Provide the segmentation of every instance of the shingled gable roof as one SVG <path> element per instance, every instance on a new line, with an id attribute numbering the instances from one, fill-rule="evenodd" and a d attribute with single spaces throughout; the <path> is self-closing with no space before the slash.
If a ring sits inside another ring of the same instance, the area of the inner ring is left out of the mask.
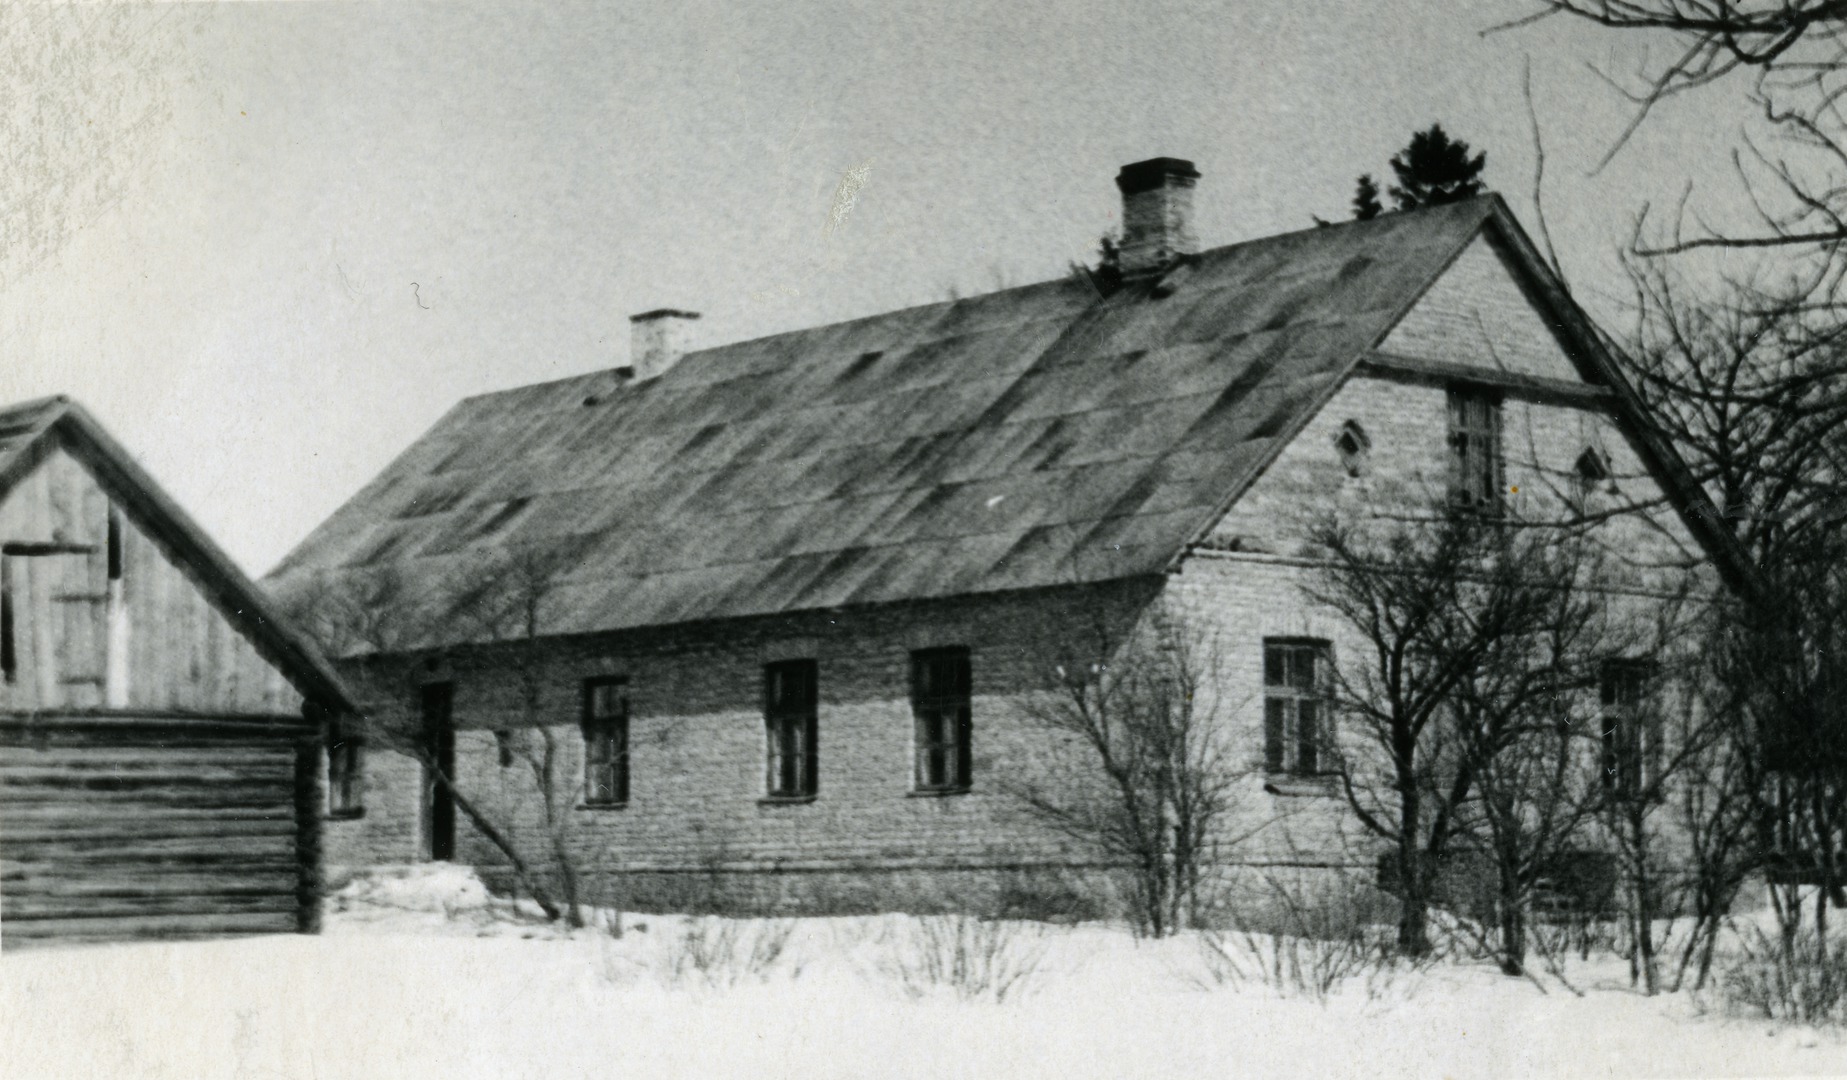
<path id="1" fill-rule="evenodd" d="M 1080 280 L 1058 280 L 690 353 L 658 379 L 624 386 L 606 371 L 464 400 L 293 552 L 268 580 L 289 605 L 302 605 L 356 577 L 390 573 L 397 589 L 402 647 L 432 647 L 482 639 L 468 612 L 509 560 L 549 568 L 538 609 L 541 634 L 571 634 L 1152 575 L 1172 569 L 1476 235 L 1487 228 L 1530 255 L 1530 246 L 1499 197 L 1491 197 L 1231 245 L 1189 258 L 1160 281 L 1137 282 L 1102 298 Z"/>
<path id="2" fill-rule="evenodd" d="M 85 465 L 108 495 L 134 523 L 191 570 L 197 583 L 253 644 L 306 697 L 334 709 L 349 708 L 349 698 L 339 678 L 315 646 L 289 627 L 276 611 L 270 598 L 247 578 L 108 433 L 79 405 L 62 395 L 0 407 L 0 499 L 57 449 L 63 448 Z"/>

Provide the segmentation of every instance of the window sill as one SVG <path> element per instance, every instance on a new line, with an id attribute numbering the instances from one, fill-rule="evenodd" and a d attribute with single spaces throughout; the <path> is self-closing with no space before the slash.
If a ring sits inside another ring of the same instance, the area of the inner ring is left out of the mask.
<path id="1" fill-rule="evenodd" d="M 767 806 L 780 805 L 801 805 L 815 802 L 818 796 L 814 793 L 804 795 L 770 795 L 759 798 L 758 804 Z"/>
<path id="2" fill-rule="evenodd" d="M 954 787 L 914 789 L 906 793 L 907 798 L 939 798 L 969 795 L 972 790 L 966 786 Z"/>
<path id="3" fill-rule="evenodd" d="M 330 821 L 346 821 L 362 819 L 365 815 L 365 808 L 361 808 L 329 811 L 323 815 L 324 819 Z"/>
<path id="4" fill-rule="evenodd" d="M 1270 794 L 1285 797 L 1332 797 L 1338 794 L 1338 779 L 1330 774 L 1308 775 L 1272 774 L 1265 779 L 1264 790 Z"/>
<path id="5" fill-rule="evenodd" d="M 619 802 L 586 802 L 577 804 L 574 809 L 581 811 L 597 812 L 602 811 L 617 811 L 626 809 L 628 805 L 627 801 Z"/>

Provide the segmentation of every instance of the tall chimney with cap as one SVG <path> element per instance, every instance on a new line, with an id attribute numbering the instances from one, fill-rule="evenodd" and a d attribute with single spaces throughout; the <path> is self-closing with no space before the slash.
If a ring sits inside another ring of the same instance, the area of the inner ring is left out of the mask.
<path id="1" fill-rule="evenodd" d="M 647 380 L 662 374 L 676 363 L 688 350 L 691 340 L 692 323 L 701 317 L 699 313 L 673 309 L 656 309 L 631 316 L 631 338 L 630 365 L 634 380 Z"/>
<path id="2" fill-rule="evenodd" d="M 1190 222 L 1194 186 L 1200 175 L 1191 161 L 1161 156 L 1123 166 L 1115 180 L 1123 196 L 1123 233 L 1120 249 L 1120 267 L 1125 278 L 1157 274 L 1171 265 L 1177 258 L 1196 253 L 1199 247 Z"/>

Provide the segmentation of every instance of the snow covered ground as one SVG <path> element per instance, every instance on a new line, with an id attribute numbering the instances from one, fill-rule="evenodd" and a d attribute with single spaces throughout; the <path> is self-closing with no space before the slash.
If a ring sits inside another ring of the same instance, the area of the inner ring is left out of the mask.
<path id="1" fill-rule="evenodd" d="M 1000 929 L 1009 974 L 1032 968 L 1001 1003 L 935 990 L 922 969 L 924 925 L 902 917 L 741 923 L 632 915 L 620 941 L 598 929 L 572 935 L 516 917 L 463 871 L 443 868 L 357 882 L 338 898 L 323 936 L 41 949 L 0 958 L 0 1078 L 333 1078 L 794 1077 L 1519 1077 L 1847 1075 L 1847 1035 L 1722 1017 L 1685 994 L 1648 999 L 1627 991 L 1619 964 L 1585 965 L 1571 974 L 1585 996 L 1502 977 L 1488 967 L 1446 966 L 1370 989 L 1356 980 L 1323 1003 L 1281 995 L 1262 985 L 1213 986 L 1194 941 L 1137 942 L 1125 933 L 1097 927 Z M 932 928 L 970 933 L 977 961 L 995 929 L 940 920 Z"/>

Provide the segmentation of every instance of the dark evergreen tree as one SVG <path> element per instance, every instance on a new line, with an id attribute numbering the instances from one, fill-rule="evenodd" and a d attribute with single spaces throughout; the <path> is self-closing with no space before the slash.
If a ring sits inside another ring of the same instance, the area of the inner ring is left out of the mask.
<path id="1" fill-rule="evenodd" d="M 1480 178 L 1485 164 L 1485 152 L 1469 157 L 1470 146 L 1465 142 L 1451 139 L 1437 123 L 1428 129 L 1415 133 L 1407 146 L 1391 159 L 1390 164 L 1398 182 L 1389 189 L 1400 210 L 1458 202 L 1479 194 L 1486 189 Z"/>
<path id="2" fill-rule="evenodd" d="M 1363 174 L 1358 178 L 1355 195 L 1352 202 L 1354 217 L 1358 220 L 1369 220 L 1376 217 L 1383 212 L 1384 208 L 1379 198 L 1380 192 L 1376 182 L 1371 174 Z"/>

